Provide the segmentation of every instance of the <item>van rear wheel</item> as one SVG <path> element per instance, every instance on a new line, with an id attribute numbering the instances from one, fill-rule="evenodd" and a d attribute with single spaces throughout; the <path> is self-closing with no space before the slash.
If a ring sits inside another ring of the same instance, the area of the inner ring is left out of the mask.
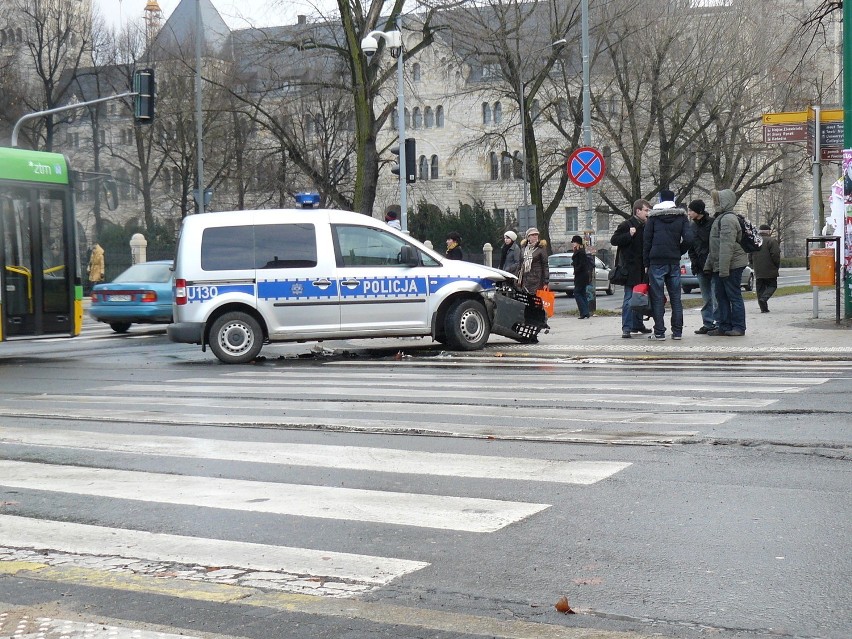
<path id="1" fill-rule="evenodd" d="M 460 300 L 453 305 L 447 313 L 445 321 L 445 330 L 447 345 L 458 350 L 478 350 L 484 346 L 490 335 L 490 324 L 485 307 L 480 303 L 473 300 Z"/>
<path id="2" fill-rule="evenodd" d="M 209 345 L 215 356 L 225 364 L 235 364 L 246 363 L 256 358 L 263 345 L 263 334 L 259 323 L 250 315 L 239 312 L 231 312 L 223 315 L 216 320 L 211 327 Z"/>

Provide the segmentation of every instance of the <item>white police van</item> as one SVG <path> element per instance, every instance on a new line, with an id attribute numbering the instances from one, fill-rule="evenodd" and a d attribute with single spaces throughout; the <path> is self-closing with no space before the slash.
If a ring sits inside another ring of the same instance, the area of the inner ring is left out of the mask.
<path id="1" fill-rule="evenodd" d="M 492 331 L 523 341 L 535 341 L 538 331 L 547 326 L 543 310 L 512 287 L 514 277 L 506 272 L 473 263 L 446 259 L 413 239 L 368 216 L 339 210 L 289 209 L 208 213 L 188 216 L 183 221 L 175 264 L 174 322 L 166 330 L 171 341 L 207 345 L 223 363 L 245 363 L 255 358 L 265 342 L 407 336 L 430 336 L 456 350 L 482 349 Z"/>

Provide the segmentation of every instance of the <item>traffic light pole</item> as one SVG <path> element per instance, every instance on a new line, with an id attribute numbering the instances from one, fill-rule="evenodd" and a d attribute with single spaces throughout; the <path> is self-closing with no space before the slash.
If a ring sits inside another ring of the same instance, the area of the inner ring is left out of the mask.
<path id="1" fill-rule="evenodd" d="M 843 32 L 843 84 L 844 128 L 844 149 L 852 149 L 852 2 L 844 2 L 842 6 Z M 852 318 L 852 273 L 845 269 L 842 271 L 845 275 L 843 284 L 845 313 L 847 319 Z M 852 238 L 850 234 L 848 221 L 851 212 L 849 206 L 845 205 L 844 223 L 842 232 L 838 232 L 838 236 L 842 234 L 847 257 L 852 251 Z M 844 202 L 852 194 L 845 193 Z M 844 263 L 849 264 L 848 257 Z"/>
<path id="2" fill-rule="evenodd" d="M 407 168 L 406 151 L 404 89 L 404 47 L 400 46 L 397 62 L 398 96 L 398 107 L 399 159 L 400 221 L 402 232 L 408 233 L 407 216 Z M 397 16 L 396 25 L 400 35 L 400 44 L 402 44 L 401 39 L 402 30 L 401 17 Z"/>

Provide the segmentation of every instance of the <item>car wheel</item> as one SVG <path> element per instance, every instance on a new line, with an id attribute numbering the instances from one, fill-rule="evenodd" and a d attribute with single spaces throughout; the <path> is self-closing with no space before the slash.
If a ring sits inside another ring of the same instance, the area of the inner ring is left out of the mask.
<path id="1" fill-rule="evenodd" d="M 485 307 L 479 302 L 472 300 L 460 300 L 453 304 L 445 317 L 445 333 L 448 345 L 452 348 L 459 350 L 478 350 L 484 346 L 490 335 L 490 324 Z"/>
<path id="2" fill-rule="evenodd" d="M 744 287 L 746 291 L 751 292 L 754 288 L 754 277 L 753 272 L 749 277 L 749 278 Z"/>
<path id="3" fill-rule="evenodd" d="M 239 312 L 231 312 L 223 315 L 216 320 L 211 327 L 209 345 L 215 356 L 224 363 L 229 364 L 245 363 L 255 359 L 263 346 L 263 333 L 259 324 L 252 316 Z"/>
<path id="4" fill-rule="evenodd" d="M 109 324 L 114 332 L 121 334 L 128 332 L 128 331 L 131 326 L 131 322 L 114 322 Z"/>

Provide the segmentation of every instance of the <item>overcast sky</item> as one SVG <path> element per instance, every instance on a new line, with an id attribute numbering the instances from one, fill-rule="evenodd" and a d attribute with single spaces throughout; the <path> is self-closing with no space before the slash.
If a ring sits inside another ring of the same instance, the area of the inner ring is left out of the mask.
<path id="1" fill-rule="evenodd" d="M 275 0 L 211 0 L 213 4 L 230 28 L 244 28 L 248 26 L 272 26 L 294 23 L 299 12 L 309 15 L 315 13 L 307 0 L 289 0 L 282 2 Z M 94 4 L 98 6 L 100 12 L 110 24 L 116 26 L 127 20 L 141 17 L 148 0 L 94 0 Z M 166 20 L 181 0 L 157 0 L 162 12 Z"/>

